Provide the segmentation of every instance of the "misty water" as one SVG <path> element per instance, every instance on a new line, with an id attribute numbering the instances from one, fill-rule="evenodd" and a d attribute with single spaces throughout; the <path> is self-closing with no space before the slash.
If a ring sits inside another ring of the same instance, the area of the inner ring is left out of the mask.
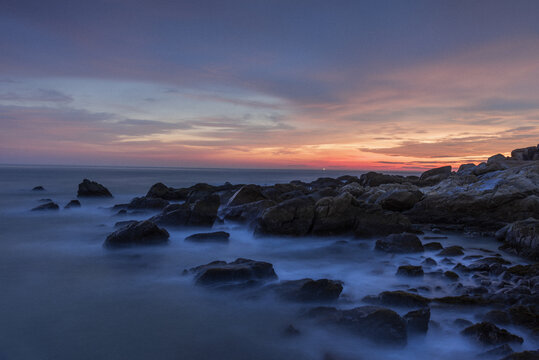
<path id="1" fill-rule="evenodd" d="M 168 228 L 171 235 L 169 245 L 110 250 L 102 247 L 103 241 L 114 230 L 114 223 L 123 220 L 149 218 L 152 212 L 122 217 L 109 210 L 111 206 L 145 194 L 152 184 L 159 182 L 175 187 L 186 187 L 201 182 L 217 185 L 225 182 L 267 184 L 288 182 L 295 179 L 311 181 L 321 176 L 339 177 L 346 172 L 283 170 L 214 170 L 135 168 L 17 167 L 0 167 L 0 356 L 2 360 L 41 359 L 323 359 L 326 353 L 347 359 L 470 359 L 487 349 L 461 336 L 453 321 L 459 317 L 475 322 L 490 308 L 463 308 L 431 305 L 432 323 L 426 336 L 410 336 L 406 348 L 393 348 L 373 344 L 349 333 L 316 324 L 300 315 L 311 305 L 286 302 L 271 297 L 249 298 L 237 292 L 213 291 L 195 287 L 192 276 L 181 275 L 184 269 L 218 260 L 232 261 L 240 257 L 271 262 L 280 280 L 290 280 L 308 277 L 336 279 L 344 281 L 344 291 L 335 306 L 347 309 L 365 304 L 360 300 L 367 295 L 374 295 L 386 290 L 399 290 L 427 286 L 431 290 L 418 292 L 427 297 L 453 295 L 451 284 L 438 277 L 426 276 L 420 279 L 401 278 L 394 275 L 399 265 L 420 263 L 427 257 L 433 257 L 440 264 L 428 270 L 450 270 L 454 265 L 444 265 L 434 251 L 413 255 L 388 255 L 374 251 L 374 240 L 353 239 L 348 237 L 300 238 L 255 237 L 245 226 L 231 223 L 217 224 L 213 228 L 231 233 L 229 244 L 201 244 L 185 242 L 183 238 L 201 230 Z M 65 204 L 76 197 L 77 185 L 84 177 L 103 183 L 114 195 L 113 199 L 83 199 L 81 208 L 63 209 Z M 498 251 L 494 239 L 455 234 L 445 234 L 449 239 L 439 240 L 444 245 L 463 245 L 467 255 L 486 254 L 485 250 Z M 508 326 L 508 330 L 525 338 L 523 346 L 511 345 L 515 351 L 538 348 L 539 343 L 525 329 Z M 50 198 L 61 206 L 60 211 L 30 212 L 44 198 Z M 283 331 L 290 323 L 302 332 L 299 336 L 286 336 Z M 527 263 L 522 259 L 505 254 L 504 258 L 516 263 Z M 46 187 L 44 192 L 30 191 L 37 184 Z M 472 278 L 461 278 L 462 284 L 473 283 Z M 402 315 L 411 309 L 396 309 Z M 459 259 L 464 265 L 470 261 Z"/>

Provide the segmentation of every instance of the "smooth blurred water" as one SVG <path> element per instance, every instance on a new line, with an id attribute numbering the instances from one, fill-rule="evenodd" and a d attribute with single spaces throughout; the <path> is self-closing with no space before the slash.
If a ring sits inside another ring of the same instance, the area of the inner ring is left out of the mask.
<path id="1" fill-rule="evenodd" d="M 427 285 L 433 289 L 427 296 L 450 295 L 452 291 L 446 282 L 426 276 L 422 279 L 401 279 L 394 275 L 398 266 L 406 263 L 417 264 L 431 254 L 390 256 L 373 252 L 373 240 L 357 240 L 345 238 L 254 238 L 249 230 L 234 224 L 221 224 L 214 227 L 232 233 L 229 245 L 184 243 L 183 238 L 197 231 L 192 229 L 170 229 L 170 245 L 113 250 L 103 249 L 102 243 L 118 220 L 150 218 L 152 213 L 126 217 L 117 217 L 107 208 L 145 194 L 153 183 L 162 182 L 170 186 L 181 187 L 203 182 L 217 185 L 226 182 L 268 184 L 296 180 L 311 181 L 321 176 L 339 177 L 345 173 L 326 171 L 170 169 L 139 168 L 0 167 L 0 359 L 202 359 L 322 359 L 325 353 L 336 353 L 352 359 L 468 359 L 485 350 L 461 337 L 452 322 L 457 316 L 476 321 L 478 310 L 432 308 L 432 318 L 441 325 L 431 329 L 426 337 L 411 337 L 407 348 L 398 350 L 375 346 L 349 334 L 316 326 L 299 316 L 306 306 L 279 301 L 272 298 L 246 299 L 234 293 L 214 292 L 194 287 L 191 276 L 182 276 L 183 269 L 217 260 L 229 261 L 242 257 L 272 262 L 281 281 L 306 277 L 340 279 L 346 285 L 338 307 L 362 306 L 361 298 L 384 291 Z M 81 209 L 63 209 L 64 205 L 76 196 L 77 185 L 85 177 L 106 185 L 114 195 L 113 199 L 83 199 Z M 450 235 L 444 244 L 461 244 L 467 247 L 496 249 L 497 244 L 488 239 Z M 29 212 L 43 198 L 51 198 L 63 208 L 54 212 Z M 522 348 L 538 347 L 537 340 L 520 328 L 509 329 L 527 339 Z M 303 331 L 301 337 L 283 337 L 283 331 L 289 323 Z M 46 187 L 44 192 L 30 191 L 37 184 Z M 349 240 L 349 245 L 335 245 L 337 240 Z M 467 255 L 482 251 L 468 250 Z M 396 309 L 404 315 L 407 309 Z M 439 265 L 443 270 L 451 266 Z M 515 262 L 523 261 L 509 256 Z"/>

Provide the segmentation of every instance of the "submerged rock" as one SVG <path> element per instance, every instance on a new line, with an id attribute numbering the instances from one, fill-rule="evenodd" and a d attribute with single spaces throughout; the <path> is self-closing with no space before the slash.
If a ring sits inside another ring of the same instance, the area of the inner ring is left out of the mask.
<path id="1" fill-rule="evenodd" d="M 96 182 L 88 180 L 89 179 L 84 179 L 83 182 L 78 185 L 78 190 L 77 197 L 113 197 L 109 190 L 102 185 Z"/>
<path id="2" fill-rule="evenodd" d="M 379 344 L 384 344 L 398 346 L 405 346 L 407 342 L 407 338 L 406 323 L 404 319 L 392 310 L 376 306 L 362 306 L 348 310 L 340 310 L 330 307 L 321 307 L 315 308 L 309 311 L 308 316 L 317 320 L 322 323 L 340 327 L 350 332 Z"/>
<path id="3" fill-rule="evenodd" d="M 195 242 L 202 243 L 213 242 L 224 243 L 228 243 L 230 235 L 229 233 L 222 231 L 216 231 L 218 232 L 203 233 L 199 233 L 191 235 L 185 238 L 185 241 Z"/>
<path id="4" fill-rule="evenodd" d="M 34 191 L 45 191 L 45 188 L 42 186 L 36 186 L 31 190 Z"/>
<path id="5" fill-rule="evenodd" d="M 302 302 L 329 302 L 336 301 L 339 297 L 343 289 L 342 282 L 340 281 L 325 279 L 314 280 L 309 278 L 289 281 L 284 281 L 279 284 L 273 285 L 272 288 L 277 294 L 277 295 L 286 300 Z"/>
<path id="6" fill-rule="evenodd" d="M 491 323 L 485 322 L 481 322 L 473 325 L 463 330 L 461 334 L 472 338 L 485 345 L 498 345 L 508 343 L 523 343 L 523 339 L 516 335 L 509 333 L 507 330 L 499 328 L 495 325 Z"/>
<path id="7" fill-rule="evenodd" d="M 40 205 L 30 210 L 33 211 L 38 211 L 55 210 L 59 210 L 59 205 L 53 202 L 47 202 L 47 203 Z"/>
<path id="8" fill-rule="evenodd" d="M 195 273 L 195 283 L 198 285 L 230 288 L 237 287 L 244 287 L 258 285 L 266 281 L 278 279 L 271 263 L 240 258 L 234 261 L 229 263 L 222 261 L 216 261 L 190 269 L 190 272 Z"/>
<path id="9" fill-rule="evenodd" d="M 130 224 L 114 232 L 107 237 L 104 244 L 105 247 L 117 247 L 135 245 L 153 245 L 167 243 L 170 234 L 164 229 L 160 228 L 154 223 L 148 220 L 145 221 L 138 221 Z"/>
<path id="10" fill-rule="evenodd" d="M 388 236 L 383 239 L 377 240 L 375 245 L 375 249 L 378 250 L 391 253 L 412 253 L 423 252 L 424 249 L 420 240 L 416 235 L 407 233 L 403 233 L 401 234 L 393 234 Z"/>
<path id="11" fill-rule="evenodd" d="M 401 265 L 403 266 L 399 266 L 399 267 L 396 274 L 401 276 L 416 277 L 420 277 L 424 275 L 424 272 L 422 267 L 421 266 L 407 265 Z"/>

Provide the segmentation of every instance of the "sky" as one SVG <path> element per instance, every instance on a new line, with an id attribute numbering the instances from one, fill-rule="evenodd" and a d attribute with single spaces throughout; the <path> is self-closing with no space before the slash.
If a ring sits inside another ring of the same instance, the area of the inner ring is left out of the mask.
<path id="1" fill-rule="evenodd" d="M 145 1 L 130 0 L 48 1 L 4 0 L 0 1 L 0 164 L 43 164 L 263 168 L 298 168 L 415 170 L 444 165 L 483 161 L 490 155 L 539 144 L 539 1 L 506 0 L 346 1 L 289 0 Z"/>

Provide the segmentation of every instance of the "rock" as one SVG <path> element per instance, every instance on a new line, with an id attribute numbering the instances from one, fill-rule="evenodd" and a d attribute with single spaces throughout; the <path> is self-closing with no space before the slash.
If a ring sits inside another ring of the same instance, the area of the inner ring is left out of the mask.
<path id="1" fill-rule="evenodd" d="M 507 356 L 500 360 L 537 360 L 539 357 L 539 350 L 537 351 L 525 351 L 511 354 Z"/>
<path id="2" fill-rule="evenodd" d="M 221 212 L 221 216 L 226 220 L 235 221 L 243 223 L 251 223 L 254 221 L 268 208 L 276 205 L 275 201 L 269 200 L 259 200 L 261 201 L 252 202 L 241 205 L 235 206 L 228 206 L 224 208 Z"/>
<path id="3" fill-rule="evenodd" d="M 31 209 L 31 211 L 38 211 L 55 210 L 59 210 L 59 206 L 55 203 L 53 202 L 50 202 L 43 204 Z"/>
<path id="4" fill-rule="evenodd" d="M 114 232 L 107 237 L 103 246 L 110 247 L 115 247 L 135 245 L 149 245 L 162 244 L 167 242 L 170 234 L 164 229 L 160 228 L 154 223 L 148 220 L 144 221 L 139 221 L 126 226 Z"/>
<path id="5" fill-rule="evenodd" d="M 312 181 L 309 185 L 313 188 L 317 189 L 330 188 L 336 188 L 340 186 L 342 186 L 342 181 L 335 179 L 327 177 L 324 177 L 320 178 L 316 179 L 318 180 Z"/>
<path id="6" fill-rule="evenodd" d="M 381 307 L 373 306 L 363 306 L 347 310 L 339 310 L 335 308 L 327 307 L 314 308 L 307 314 L 322 323 L 337 326 L 359 336 L 380 344 L 392 345 L 401 347 L 406 345 L 407 341 L 406 323 L 405 320 L 392 310 Z"/>
<path id="7" fill-rule="evenodd" d="M 308 234 L 310 232 L 314 217 L 314 200 L 309 197 L 306 196 L 285 201 L 275 206 L 266 209 L 259 218 L 255 232 L 256 234 L 265 235 L 281 235 L 300 236 Z"/>
<path id="8" fill-rule="evenodd" d="M 481 343 L 485 345 L 499 345 L 507 343 L 516 343 L 520 344 L 523 343 L 523 339 L 516 335 L 509 333 L 507 330 L 499 328 L 495 325 L 491 323 L 486 322 L 482 322 L 473 325 L 463 330 L 461 334 L 472 338 Z"/>
<path id="9" fill-rule="evenodd" d="M 424 272 L 421 266 L 405 265 L 401 266 L 400 265 L 396 274 L 401 276 L 416 277 L 420 277 L 424 275 Z"/>
<path id="10" fill-rule="evenodd" d="M 430 258 L 427 258 L 421 263 L 427 266 L 436 266 L 437 264 L 437 262 L 433 259 L 429 257 Z"/>
<path id="11" fill-rule="evenodd" d="M 468 327 L 472 325 L 473 323 L 471 321 L 464 319 L 460 318 L 456 318 L 453 323 L 457 326 L 462 327 Z"/>
<path id="12" fill-rule="evenodd" d="M 433 251 L 442 250 L 443 248 L 443 246 L 438 242 L 430 242 L 423 245 L 423 246 L 426 251 Z"/>
<path id="13" fill-rule="evenodd" d="M 343 289 L 342 282 L 340 281 L 325 279 L 314 280 L 309 278 L 289 281 L 284 281 L 272 287 L 273 290 L 282 298 L 290 301 L 305 302 L 332 302 L 338 299 Z"/>
<path id="14" fill-rule="evenodd" d="M 415 253 L 424 251 L 422 244 L 418 237 L 413 234 L 403 233 L 401 234 L 393 234 L 386 237 L 382 239 L 376 241 L 375 249 L 386 252 L 395 253 Z"/>
<path id="15" fill-rule="evenodd" d="M 162 183 L 156 183 L 151 187 L 146 195 L 147 198 L 160 198 L 166 200 L 186 200 L 190 191 L 189 189 L 176 189 L 167 186 Z"/>
<path id="16" fill-rule="evenodd" d="M 114 226 L 116 228 L 126 227 L 127 226 L 138 223 L 138 221 L 136 220 L 128 220 L 124 221 L 120 221 L 115 223 Z"/>
<path id="17" fill-rule="evenodd" d="M 418 310 L 410 311 L 403 317 L 406 322 L 408 331 L 410 333 L 425 333 L 428 331 L 428 327 L 430 319 L 430 308 L 426 307 Z"/>
<path id="18" fill-rule="evenodd" d="M 295 327 L 291 324 L 290 324 L 283 330 L 284 335 L 289 336 L 297 336 L 301 334 L 301 332 Z"/>
<path id="19" fill-rule="evenodd" d="M 158 215 L 150 219 L 160 225 L 177 226 L 208 227 L 212 227 L 217 217 L 217 212 L 220 205 L 220 196 L 213 194 L 202 198 L 191 204 L 187 203 L 181 204 L 173 204 L 168 206 Z"/>
<path id="20" fill-rule="evenodd" d="M 485 299 L 480 296 L 459 295 L 461 296 L 448 296 L 436 298 L 432 299 L 432 301 L 445 304 L 452 305 L 472 306 L 477 305 L 486 305 L 492 302 L 487 299 Z"/>
<path id="21" fill-rule="evenodd" d="M 457 172 L 458 175 L 467 175 L 471 174 L 471 171 L 477 166 L 473 163 L 470 163 L 466 164 L 461 164 Z"/>
<path id="22" fill-rule="evenodd" d="M 381 293 L 377 296 L 368 296 L 362 299 L 366 302 L 388 306 L 413 307 L 425 307 L 430 303 L 430 299 L 424 297 L 419 295 L 403 291 L 397 290 L 399 291 L 386 291 Z"/>
<path id="23" fill-rule="evenodd" d="M 32 191 L 45 191 L 45 188 L 42 186 L 37 186 L 33 188 Z"/>
<path id="24" fill-rule="evenodd" d="M 533 330 L 534 334 L 539 334 L 539 315 L 537 311 L 538 310 L 537 306 L 514 305 L 508 309 L 508 314 L 510 319 L 513 324 L 526 327 L 527 328 Z"/>
<path id="25" fill-rule="evenodd" d="M 362 186 L 366 186 L 375 187 L 384 184 L 394 184 L 392 183 L 400 184 L 405 182 L 405 178 L 401 176 L 395 175 L 388 175 L 375 172 L 370 172 L 361 175 L 358 183 Z"/>
<path id="26" fill-rule="evenodd" d="M 161 198 L 151 197 L 135 197 L 127 206 L 128 209 L 141 209 L 160 210 L 164 208 L 169 205 L 169 202 Z"/>
<path id="27" fill-rule="evenodd" d="M 511 158 L 516 159 L 514 160 L 526 161 L 539 160 L 539 144 L 536 148 L 535 146 L 524 148 L 516 149 L 511 152 Z"/>
<path id="28" fill-rule="evenodd" d="M 64 208 L 67 209 L 72 208 L 76 208 L 81 207 L 81 204 L 79 200 L 72 200 L 67 204 L 66 204 Z"/>
<path id="29" fill-rule="evenodd" d="M 109 190 L 102 185 L 96 182 L 88 180 L 89 179 L 84 179 L 82 183 L 79 184 L 78 189 L 77 197 L 113 197 Z"/>
<path id="30" fill-rule="evenodd" d="M 501 310 L 491 310 L 484 315 L 483 320 L 483 321 L 497 324 L 502 325 L 506 325 L 511 323 L 510 315 L 506 312 Z"/>
<path id="31" fill-rule="evenodd" d="M 416 190 L 395 190 L 397 191 L 390 192 L 378 199 L 380 206 L 384 209 L 394 211 L 403 211 L 411 209 L 413 206 L 423 198 L 423 192 Z"/>
<path id="32" fill-rule="evenodd" d="M 477 356 L 478 359 L 490 358 L 502 356 L 506 356 L 513 353 L 513 349 L 507 344 L 503 344 L 491 350 L 482 353 Z"/>
<path id="33" fill-rule="evenodd" d="M 233 262 L 227 263 L 223 261 L 217 261 L 190 269 L 190 272 L 195 273 L 195 282 L 197 285 L 227 288 L 238 288 L 258 285 L 263 282 L 271 280 L 278 279 L 271 263 L 247 259 L 239 258 Z"/>
<path id="34" fill-rule="evenodd" d="M 375 208 L 363 209 L 356 220 L 356 226 L 354 230 L 354 236 L 358 238 L 367 238 L 377 236 L 384 236 L 392 234 L 398 234 L 412 230 L 412 226 L 409 219 L 406 216 L 399 213 L 379 210 Z"/>
<path id="35" fill-rule="evenodd" d="M 525 220 L 514 222 L 499 230 L 496 234 L 496 239 L 504 241 L 503 249 L 510 249 L 519 255 L 527 257 L 533 260 L 539 260 L 539 220 L 533 218 L 529 218 Z"/>
<path id="36" fill-rule="evenodd" d="M 185 241 L 196 242 L 200 243 L 215 242 L 224 243 L 228 243 L 230 235 L 229 233 L 222 231 L 216 231 L 218 232 L 204 233 L 199 233 L 191 235 L 185 238 Z"/>
<path id="37" fill-rule="evenodd" d="M 431 186 L 437 184 L 451 175 L 451 171 L 452 169 L 450 165 L 442 167 L 431 169 L 422 173 L 419 179 L 419 186 Z"/>
<path id="38" fill-rule="evenodd" d="M 347 233 L 353 230 L 359 211 L 360 213 L 359 202 L 350 194 L 345 192 L 335 197 L 325 197 L 316 202 L 314 210 L 314 220 L 312 228 L 312 233 L 316 235 L 333 235 Z"/>
<path id="39" fill-rule="evenodd" d="M 158 215 L 151 218 L 150 220 L 160 225 L 165 226 L 187 226 L 191 213 L 191 208 L 189 204 L 185 203 L 183 204 L 173 204 L 168 206 Z"/>
<path id="40" fill-rule="evenodd" d="M 461 246 L 449 246 L 451 247 L 447 247 L 437 254 L 438 256 L 453 257 L 464 255 L 464 254 L 463 250 Z"/>
<path id="41" fill-rule="evenodd" d="M 256 185 L 245 185 L 238 189 L 230 199 L 227 204 L 228 207 L 236 206 L 263 200 L 267 200 L 267 198 L 263 195 L 261 186 Z"/>
<path id="42" fill-rule="evenodd" d="M 459 275 L 452 271 L 445 271 L 444 274 L 445 277 L 449 279 L 454 281 L 459 279 Z"/>

